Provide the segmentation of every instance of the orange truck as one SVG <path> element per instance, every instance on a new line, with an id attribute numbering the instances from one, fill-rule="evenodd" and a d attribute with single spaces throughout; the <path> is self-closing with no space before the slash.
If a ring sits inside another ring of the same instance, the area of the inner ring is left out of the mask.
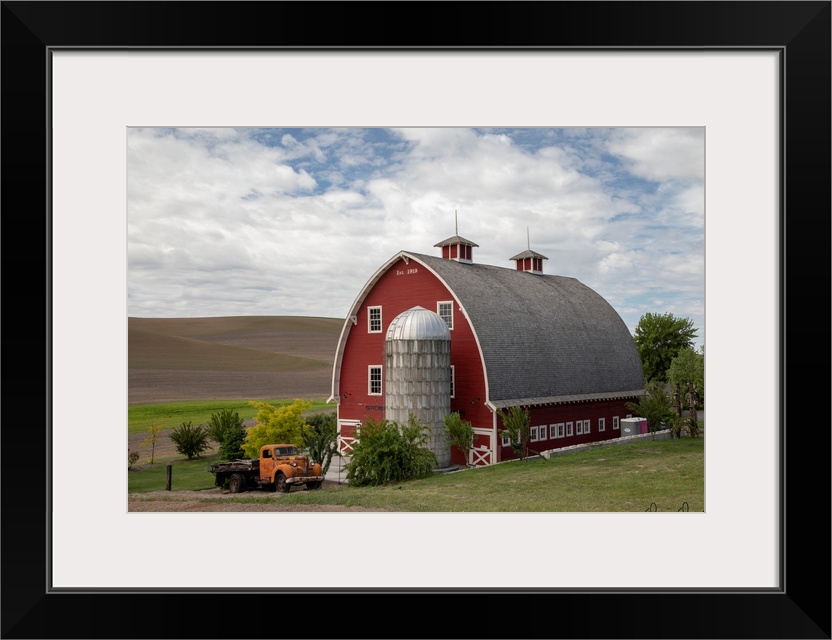
<path id="1" fill-rule="evenodd" d="M 305 485 L 307 489 L 319 489 L 324 479 L 321 465 L 307 456 L 300 453 L 297 446 L 290 444 L 270 444 L 260 447 L 259 459 L 242 459 L 211 464 L 208 470 L 215 475 L 215 487 L 227 487 L 231 493 L 238 493 L 260 487 L 268 490 L 286 493 L 294 486 Z"/>

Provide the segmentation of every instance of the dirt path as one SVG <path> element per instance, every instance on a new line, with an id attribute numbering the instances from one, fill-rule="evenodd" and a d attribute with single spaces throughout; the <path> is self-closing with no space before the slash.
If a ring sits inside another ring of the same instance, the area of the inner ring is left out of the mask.
<path id="1" fill-rule="evenodd" d="M 371 509 L 360 507 L 347 507 L 340 505 L 290 505 L 282 503 L 283 494 L 259 490 L 248 492 L 244 494 L 231 494 L 226 490 L 215 488 L 202 491 L 159 491 L 143 493 L 132 493 L 128 495 L 128 512 L 290 512 L 384 512 L 384 509 Z M 322 487 L 318 491 L 324 492 L 341 490 L 344 486 L 336 482 L 324 481 Z M 267 497 L 267 502 L 250 503 L 239 502 L 240 498 L 245 496 Z M 291 493 L 307 490 L 304 488 L 294 488 Z"/>

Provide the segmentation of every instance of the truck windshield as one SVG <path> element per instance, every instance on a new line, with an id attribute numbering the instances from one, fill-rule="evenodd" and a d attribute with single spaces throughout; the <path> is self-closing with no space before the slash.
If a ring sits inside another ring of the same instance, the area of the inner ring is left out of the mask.
<path id="1" fill-rule="evenodd" d="M 277 455 L 297 455 L 298 451 L 296 447 L 281 447 L 277 449 Z"/>

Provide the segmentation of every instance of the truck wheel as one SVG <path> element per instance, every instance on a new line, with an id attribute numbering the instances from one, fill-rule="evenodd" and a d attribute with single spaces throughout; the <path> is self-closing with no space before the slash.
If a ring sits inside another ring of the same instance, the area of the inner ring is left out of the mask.
<path id="1" fill-rule="evenodd" d="M 322 483 L 321 481 L 316 481 L 314 482 L 307 482 L 306 485 L 307 489 L 314 490 L 318 489 L 321 487 Z"/>
<path id="2" fill-rule="evenodd" d="M 274 487 L 276 492 L 283 493 L 288 493 L 291 487 L 286 481 L 286 477 L 282 473 L 278 473 L 275 477 Z"/>
<path id="3" fill-rule="evenodd" d="M 239 493 L 245 491 L 245 479 L 241 474 L 235 473 L 230 476 L 228 484 L 230 493 Z"/>

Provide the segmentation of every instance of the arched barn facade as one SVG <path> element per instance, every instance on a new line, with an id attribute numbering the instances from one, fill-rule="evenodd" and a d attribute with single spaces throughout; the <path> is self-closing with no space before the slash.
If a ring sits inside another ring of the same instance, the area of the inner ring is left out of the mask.
<path id="1" fill-rule="evenodd" d="M 574 445 L 617 438 L 621 435 L 620 420 L 633 415 L 625 403 L 638 400 L 643 391 L 643 370 L 632 336 L 618 313 L 597 293 L 573 278 L 543 274 L 543 256 L 528 249 L 513 257 L 516 269 L 474 263 L 474 243 L 456 235 L 436 245 L 442 249 L 442 257 L 401 251 L 382 265 L 364 286 L 350 310 L 341 333 L 334 362 L 330 402 L 336 402 L 340 448 L 347 456 L 364 420 L 401 419 L 388 416 L 386 393 L 401 395 L 403 389 L 389 375 L 394 362 L 388 336 L 419 307 L 418 321 L 431 326 L 430 349 L 442 350 L 435 324 L 437 315 L 446 324 L 450 338 L 449 373 L 429 370 L 429 393 L 417 392 L 446 406 L 445 390 L 450 401 L 449 413 L 457 411 L 475 430 L 474 447 L 468 451 L 450 449 L 450 464 L 490 465 L 516 456 L 500 433 L 504 428 L 497 412 L 516 405 L 528 409 L 532 427 L 529 448 L 531 454 Z M 436 383 L 449 376 L 448 389 L 437 392 Z M 426 410 L 423 399 L 412 398 L 413 406 Z M 414 324 L 409 338 L 421 336 Z M 402 398 L 396 397 L 394 404 L 401 406 Z"/>

